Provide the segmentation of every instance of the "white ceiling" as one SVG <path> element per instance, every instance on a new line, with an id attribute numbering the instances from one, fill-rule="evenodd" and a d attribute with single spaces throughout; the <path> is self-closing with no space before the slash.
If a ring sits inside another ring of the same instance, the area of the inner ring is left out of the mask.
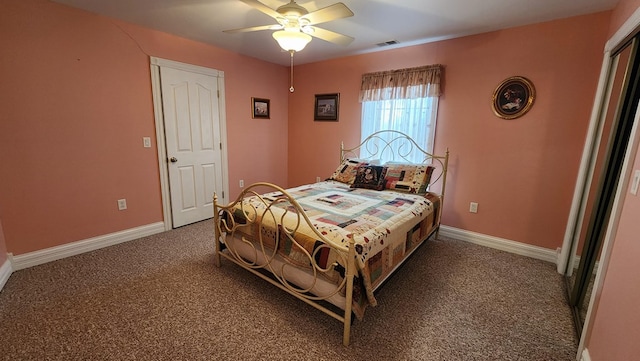
<path id="1" fill-rule="evenodd" d="M 354 37 L 354 41 L 346 47 L 315 39 L 303 50 L 295 55 L 295 63 L 301 64 L 356 54 L 412 45 L 517 26 L 603 11 L 612 9 L 619 0 L 341 0 L 355 13 L 353 17 L 337 20 L 317 25 L 322 28 Z M 202 42 L 274 63 L 285 65 L 289 64 L 289 54 L 280 50 L 269 30 L 255 32 L 227 34 L 223 30 L 254 26 L 276 24 L 274 19 L 238 0 L 53 0 L 53 1 Z M 337 0 L 299 0 L 298 3 L 310 12 L 334 4 Z M 266 5 L 274 9 L 286 3 L 290 0 L 260 0 Z M 380 48 L 375 44 L 395 40 L 400 44 Z"/>

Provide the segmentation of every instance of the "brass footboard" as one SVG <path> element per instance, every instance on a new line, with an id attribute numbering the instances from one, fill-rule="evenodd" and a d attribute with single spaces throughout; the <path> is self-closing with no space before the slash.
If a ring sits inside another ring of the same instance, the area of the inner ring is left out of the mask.
<path id="1" fill-rule="evenodd" d="M 298 202 L 279 186 L 268 183 L 255 183 L 245 188 L 235 201 L 227 205 L 218 204 L 218 197 L 214 194 L 215 264 L 220 267 L 222 256 L 338 320 L 344 324 L 343 341 L 344 346 L 349 345 L 354 283 L 356 273 L 355 248 L 354 240 L 350 239 L 348 245 L 337 244 L 323 236 L 314 226 Z M 343 314 L 336 313 L 320 301 L 332 301 L 337 298 L 344 299 Z"/>

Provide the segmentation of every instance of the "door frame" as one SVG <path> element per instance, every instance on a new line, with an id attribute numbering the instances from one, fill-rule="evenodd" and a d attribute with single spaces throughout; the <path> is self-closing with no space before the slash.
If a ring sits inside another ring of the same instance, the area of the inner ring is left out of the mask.
<path id="1" fill-rule="evenodd" d="M 165 138 L 165 126 L 162 99 L 160 68 L 167 67 L 190 72 L 203 74 L 216 77 L 218 82 L 218 90 L 220 126 L 220 144 L 222 163 L 222 195 L 218 195 L 220 203 L 227 203 L 229 193 L 227 139 L 224 76 L 224 72 L 217 70 L 200 66 L 154 57 L 150 57 L 150 62 L 154 115 L 156 134 L 161 192 L 163 219 L 165 231 L 173 229 L 173 224 L 171 210 L 170 194 L 167 153 Z"/>

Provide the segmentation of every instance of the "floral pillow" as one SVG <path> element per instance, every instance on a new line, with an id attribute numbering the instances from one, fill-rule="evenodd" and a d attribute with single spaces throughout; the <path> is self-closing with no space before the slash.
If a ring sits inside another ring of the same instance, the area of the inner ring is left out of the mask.
<path id="1" fill-rule="evenodd" d="M 435 167 L 421 164 L 392 163 L 387 165 L 387 170 L 385 180 L 385 189 L 387 189 L 409 193 L 425 193 Z"/>
<path id="2" fill-rule="evenodd" d="M 343 161 L 329 179 L 337 181 L 348 184 L 352 185 L 356 175 L 358 166 L 369 164 L 356 159 L 344 159 Z"/>
<path id="3" fill-rule="evenodd" d="M 350 186 L 353 188 L 362 188 L 378 190 L 383 190 L 385 187 L 385 176 L 387 171 L 386 167 L 367 164 L 359 166 L 357 169 L 356 175 L 353 184 Z"/>

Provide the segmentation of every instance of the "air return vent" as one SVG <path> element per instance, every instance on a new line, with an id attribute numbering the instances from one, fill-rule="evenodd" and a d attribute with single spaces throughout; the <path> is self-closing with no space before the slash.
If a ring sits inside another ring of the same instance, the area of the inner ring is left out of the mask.
<path id="1" fill-rule="evenodd" d="M 396 40 L 391 40 L 389 41 L 388 41 L 376 44 L 377 46 L 381 47 L 393 45 L 400 43 Z"/>

